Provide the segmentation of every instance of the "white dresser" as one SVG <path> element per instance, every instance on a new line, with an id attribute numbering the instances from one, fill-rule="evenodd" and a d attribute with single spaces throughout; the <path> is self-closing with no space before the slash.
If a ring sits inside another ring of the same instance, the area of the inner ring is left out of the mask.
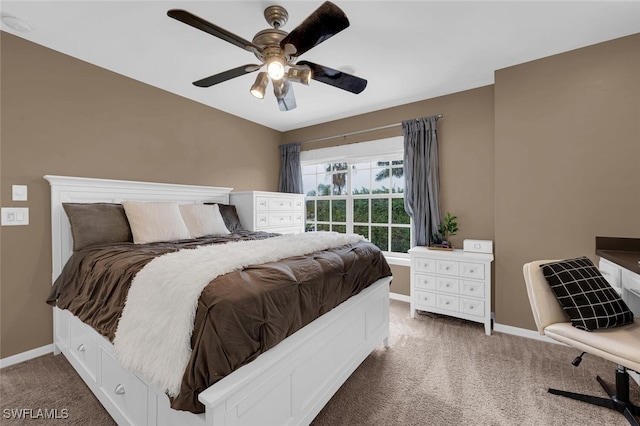
<path id="1" fill-rule="evenodd" d="M 410 308 L 411 318 L 415 317 L 415 311 L 419 310 L 448 315 L 473 321 L 484 323 L 486 335 L 491 335 L 491 264 L 493 260 L 493 254 L 463 252 L 465 251 L 457 249 L 452 251 L 430 250 L 425 247 L 415 247 L 409 250 L 411 258 L 411 304 Z"/>
<path id="2" fill-rule="evenodd" d="M 305 202 L 303 194 L 295 194 L 259 191 L 230 192 L 230 203 L 235 205 L 242 225 L 245 229 L 253 231 L 261 231 L 288 234 L 304 232 L 305 228 Z"/>

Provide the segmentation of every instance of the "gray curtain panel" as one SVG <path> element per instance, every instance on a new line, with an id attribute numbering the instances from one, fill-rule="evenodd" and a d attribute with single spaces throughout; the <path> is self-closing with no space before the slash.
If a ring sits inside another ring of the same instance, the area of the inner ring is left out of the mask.
<path id="1" fill-rule="evenodd" d="M 281 166 L 279 182 L 279 192 L 294 193 L 303 194 L 302 176 L 300 157 L 300 143 L 292 143 L 280 146 L 281 160 Z"/>
<path id="2" fill-rule="evenodd" d="M 438 148 L 436 126 L 437 117 L 435 116 L 427 117 L 402 122 L 404 143 L 405 210 L 412 218 L 412 224 L 414 239 L 414 245 L 421 246 L 427 246 L 431 239 L 431 235 L 438 232 L 438 226 L 441 221 L 439 193 L 439 173 Z"/>

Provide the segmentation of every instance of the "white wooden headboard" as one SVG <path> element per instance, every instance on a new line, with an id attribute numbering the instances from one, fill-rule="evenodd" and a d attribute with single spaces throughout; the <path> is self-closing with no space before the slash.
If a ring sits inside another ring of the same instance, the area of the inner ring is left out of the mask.
<path id="1" fill-rule="evenodd" d="M 124 200 L 147 201 L 175 201 L 181 203 L 191 203 L 214 202 L 228 204 L 231 188 L 145 182 L 89 178 L 47 175 L 43 176 L 50 183 L 51 189 L 52 250 L 52 283 L 54 282 L 72 253 L 73 243 L 69 221 L 61 204 L 66 202 L 85 203 L 103 202 L 118 203 Z"/>

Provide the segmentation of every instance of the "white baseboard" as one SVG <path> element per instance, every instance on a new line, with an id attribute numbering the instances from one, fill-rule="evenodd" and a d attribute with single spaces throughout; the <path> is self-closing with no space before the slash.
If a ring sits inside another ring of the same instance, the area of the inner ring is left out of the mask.
<path id="1" fill-rule="evenodd" d="M 396 293 L 390 292 L 389 297 L 390 299 L 410 303 L 410 296 Z"/>
<path id="2" fill-rule="evenodd" d="M 20 353 L 15 355 L 0 359 L 0 369 L 6 367 L 22 362 L 44 355 L 48 354 L 53 352 L 53 344 L 49 344 L 44 346 Z"/>
<path id="3" fill-rule="evenodd" d="M 563 345 L 563 343 L 559 342 L 544 335 L 540 335 L 537 331 L 530 330 L 512 326 L 494 323 L 493 330 L 495 331 L 527 338 L 544 341 L 550 343 L 559 344 Z"/>

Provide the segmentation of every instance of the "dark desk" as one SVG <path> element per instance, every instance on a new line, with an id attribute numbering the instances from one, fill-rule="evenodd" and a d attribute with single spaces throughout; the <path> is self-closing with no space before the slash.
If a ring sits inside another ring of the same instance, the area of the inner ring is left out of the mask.
<path id="1" fill-rule="evenodd" d="M 596 237 L 596 249 L 595 254 L 626 269 L 640 275 L 640 238 L 628 238 L 606 237 Z"/>

